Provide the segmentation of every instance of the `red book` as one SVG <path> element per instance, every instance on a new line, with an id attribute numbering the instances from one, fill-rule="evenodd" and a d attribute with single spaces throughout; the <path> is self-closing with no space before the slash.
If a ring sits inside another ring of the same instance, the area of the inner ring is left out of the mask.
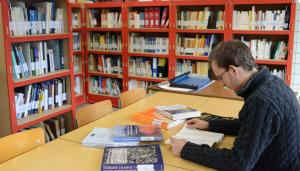
<path id="1" fill-rule="evenodd" d="M 149 22 L 149 27 L 152 28 L 154 27 L 155 11 L 155 8 L 154 7 L 150 7 L 149 12 L 149 18 L 150 24 Z"/>
<path id="2" fill-rule="evenodd" d="M 150 24 L 148 23 L 150 22 L 149 17 L 149 12 L 150 12 L 148 7 L 147 6 L 144 10 L 144 17 L 145 15 L 144 19 L 145 23 L 145 28 L 149 28 Z"/>
<path id="3" fill-rule="evenodd" d="M 99 55 L 97 59 L 98 60 L 97 64 L 98 62 L 98 66 L 96 67 L 98 67 L 98 71 L 101 72 L 103 72 L 103 65 L 101 56 Z"/>
<path id="4" fill-rule="evenodd" d="M 159 7 L 155 7 L 154 10 L 154 26 L 155 28 L 159 28 L 160 26 L 160 8 Z"/>
<path id="5" fill-rule="evenodd" d="M 167 18 L 168 11 L 168 7 L 164 7 L 164 9 L 162 15 L 161 22 L 160 26 L 163 28 L 165 27 Z"/>

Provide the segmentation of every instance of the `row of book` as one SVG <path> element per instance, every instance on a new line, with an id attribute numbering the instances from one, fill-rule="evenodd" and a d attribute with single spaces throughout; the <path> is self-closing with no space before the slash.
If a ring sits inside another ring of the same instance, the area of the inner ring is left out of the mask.
<path id="1" fill-rule="evenodd" d="M 46 142 L 50 142 L 50 141 L 54 140 L 60 136 L 64 135 L 66 133 L 65 122 L 65 118 L 62 116 L 58 116 L 44 121 L 26 128 L 25 128 L 20 131 L 25 131 L 31 129 L 37 128 L 41 128 L 43 129 L 45 134 L 45 138 Z"/>
<path id="2" fill-rule="evenodd" d="M 182 29 L 224 29 L 224 16 L 225 12 L 223 11 L 214 11 L 210 10 L 210 7 L 204 7 L 204 9 L 202 10 L 180 10 L 178 13 L 177 24 L 177 28 Z"/>
<path id="3" fill-rule="evenodd" d="M 78 51 L 81 50 L 81 37 L 79 32 L 74 32 L 72 33 L 73 37 L 73 49 L 74 51 Z"/>
<path id="4" fill-rule="evenodd" d="M 112 8 L 113 9 L 108 9 L 103 8 L 99 9 L 89 9 L 88 12 L 88 26 L 90 27 L 94 27 L 111 28 L 121 28 L 122 26 L 122 16 L 120 10 Z"/>
<path id="5" fill-rule="evenodd" d="M 168 76 L 168 63 L 167 59 L 163 58 L 146 58 L 136 57 L 138 58 L 131 57 L 129 60 L 129 74 L 132 75 L 142 76 L 149 77 L 154 77 L 154 78 L 158 77 L 163 78 Z"/>
<path id="6" fill-rule="evenodd" d="M 61 40 L 49 40 L 51 41 L 36 42 L 16 44 L 12 45 L 12 51 L 13 75 L 14 79 L 26 78 L 37 75 L 44 74 L 62 69 L 64 69 L 64 57 L 62 45 L 63 44 Z"/>
<path id="7" fill-rule="evenodd" d="M 290 11 L 288 7 L 286 6 L 284 10 L 258 10 L 257 11 L 256 6 L 252 6 L 251 10 L 245 11 L 234 10 L 233 13 L 233 29 L 246 30 L 288 30 L 289 28 L 289 19 Z"/>
<path id="8" fill-rule="evenodd" d="M 167 28 L 169 24 L 168 13 L 168 7 L 144 7 L 146 8 L 139 9 L 135 9 L 129 12 L 129 28 Z"/>
<path id="9" fill-rule="evenodd" d="M 272 74 L 282 79 L 283 80 L 285 80 L 285 71 L 286 73 L 285 69 L 270 68 L 270 70 L 271 74 Z"/>
<path id="10" fill-rule="evenodd" d="M 105 55 L 96 55 L 90 54 L 89 57 L 89 71 L 98 71 L 103 73 L 107 73 L 112 74 L 110 73 L 118 74 L 122 74 L 122 67 L 121 56 Z"/>
<path id="11" fill-rule="evenodd" d="M 31 3 L 27 8 L 25 2 L 21 1 L 10 1 L 10 21 L 9 23 L 10 27 L 10 31 L 13 36 L 30 35 L 45 34 L 56 33 L 60 33 L 64 32 L 64 25 L 63 16 L 64 10 L 61 8 L 55 8 L 55 2 L 41 2 Z"/>
<path id="12" fill-rule="evenodd" d="M 132 33 L 130 34 L 129 47 L 129 51 L 132 52 L 151 53 L 164 54 L 168 54 L 169 46 L 169 38 L 167 37 L 151 36 L 143 35 L 139 33 Z"/>
<path id="13" fill-rule="evenodd" d="M 121 51 L 122 49 L 122 38 L 120 34 L 121 33 L 115 33 L 109 32 L 101 33 L 91 32 L 90 35 L 90 41 L 88 42 L 89 44 L 88 46 L 90 50 L 94 50 L 109 51 Z"/>
<path id="14" fill-rule="evenodd" d="M 75 95 L 81 95 L 82 93 L 82 78 L 80 76 L 76 76 L 75 79 L 75 84 L 74 89 Z"/>
<path id="15" fill-rule="evenodd" d="M 72 13 L 72 28 L 80 28 L 81 24 L 81 18 L 80 13 L 81 15 L 80 11 L 75 9 L 75 11 L 73 8 Z"/>
<path id="16" fill-rule="evenodd" d="M 203 34 L 195 34 L 195 38 L 190 37 L 190 35 L 182 34 L 177 34 L 177 44 L 176 53 L 181 55 L 185 55 L 204 56 L 208 56 L 212 49 L 215 44 L 217 44 L 217 36 L 214 34 L 205 35 Z"/>
<path id="17" fill-rule="evenodd" d="M 35 84 L 31 84 L 27 86 L 18 88 L 15 89 L 15 97 L 16 111 L 16 115 L 17 119 L 20 119 L 33 114 L 40 114 L 44 111 L 47 111 L 53 109 L 53 108 L 62 106 L 67 103 L 66 86 L 66 79 L 64 78 L 59 78 L 61 79 L 56 79 Z"/>
<path id="18" fill-rule="evenodd" d="M 182 74 L 188 72 L 202 76 L 207 77 L 208 77 L 209 67 L 208 62 L 195 61 L 191 60 L 177 60 L 176 63 L 176 70 L 175 75 L 177 76 Z"/>
<path id="19" fill-rule="evenodd" d="M 138 88 L 145 88 L 143 89 L 147 90 L 149 86 L 153 85 L 157 84 L 156 83 L 148 81 L 144 81 L 140 80 L 130 79 L 128 85 L 128 89 L 131 90 Z"/>
<path id="20" fill-rule="evenodd" d="M 74 61 L 74 73 L 81 73 L 82 71 L 82 57 L 79 55 L 73 55 Z"/>
<path id="21" fill-rule="evenodd" d="M 251 52 L 254 58 L 257 59 L 266 59 L 281 60 L 285 60 L 287 55 L 288 47 L 287 48 L 287 43 L 283 41 L 269 41 L 266 39 L 251 39 L 250 41 L 246 41 L 243 36 L 242 38 L 241 36 L 241 41 L 245 43 L 251 50 Z"/>
<path id="22" fill-rule="evenodd" d="M 89 92 L 92 94 L 96 94 L 114 96 L 119 96 L 121 93 L 121 80 L 113 78 L 107 78 L 99 76 L 93 76 L 89 77 Z"/>

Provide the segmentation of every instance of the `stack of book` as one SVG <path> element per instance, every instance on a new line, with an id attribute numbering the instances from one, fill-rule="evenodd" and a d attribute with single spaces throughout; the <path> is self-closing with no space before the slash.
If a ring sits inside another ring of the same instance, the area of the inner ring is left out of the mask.
<path id="1" fill-rule="evenodd" d="M 196 109 L 191 108 L 184 105 L 178 104 L 174 105 L 164 106 L 159 106 L 155 107 L 157 113 L 161 113 L 160 114 L 165 116 L 173 120 L 181 120 L 189 118 L 197 117 L 201 116 L 201 112 L 196 110 Z"/>
<path id="2" fill-rule="evenodd" d="M 81 142 L 83 146 L 102 148 L 105 147 L 109 147 L 130 146 L 134 146 L 138 145 L 140 141 L 161 141 L 163 138 L 160 128 L 155 125 L 140 126 L 138 125 L 118 125 L 113 128 L 94 128 Z"/>

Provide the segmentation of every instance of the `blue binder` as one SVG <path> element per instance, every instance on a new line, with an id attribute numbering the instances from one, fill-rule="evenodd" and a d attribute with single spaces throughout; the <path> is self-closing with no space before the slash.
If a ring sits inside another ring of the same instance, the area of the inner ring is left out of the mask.
<path id="1" fill-rule="evenodd" d="M 207 77 L 203 77 L 197 76 L 198 77 L 192 76 L 190 76 L 190 72 L 186 72 L 188 73 L 185 73 L 176 77 L 171 80 L 170 81 L 170 87 L 187 88 L 187 89 L 198 90 L 205 87 L 214 81 Z"/>

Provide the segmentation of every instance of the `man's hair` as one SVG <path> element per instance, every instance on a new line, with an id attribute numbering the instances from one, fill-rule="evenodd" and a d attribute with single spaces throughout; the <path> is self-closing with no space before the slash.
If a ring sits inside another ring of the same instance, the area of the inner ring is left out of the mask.
<path id="1" fill-rule="evenodd" d="M 211 66 L 213 60 L 214 61 L 215 61 L 218 67 L 226 69 L 226 70 L 229 69 L 229 66 L 232 65 L 236 67 L 241 67 L 248 71 L 251 71 L 255 66 L 256 68 L 255 60 L 252 55 L 251 52 L 250 48 L 242 42 L 238 40 L 232 40 L 230 41 L 224 41 L 219 43 L 212 51 L 209 56 L 209 60 L 208 61 Z"/>

